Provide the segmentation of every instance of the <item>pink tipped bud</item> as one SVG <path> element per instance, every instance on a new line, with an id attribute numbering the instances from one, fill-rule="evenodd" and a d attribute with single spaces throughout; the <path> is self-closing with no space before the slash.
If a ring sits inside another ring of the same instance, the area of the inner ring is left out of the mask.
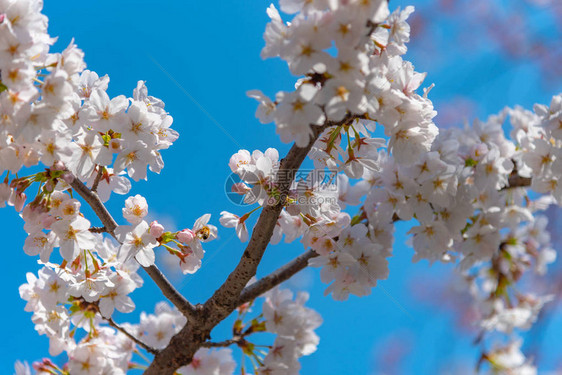
<path id="1" fill-rule="evenodd" d="M 157 238 L 161 237 L 164 232 L 164 227 L 156 221 L 152 221 L 150 225 L 150 234 L 155 238 Z"/>
<path id="2" fill-rule="evenodd" d="M 176 236 L 179 241 L 185 244 L 187 244 L 191 242 L 195 237 L 195 234 L 189 229 L 185 229 L 179 232 L 178 232 Z"/>
<path id="3" fill-rule="evenodd" d="M 14 207 L 17 212 L 18 212 L 22 211 L 25 204 L 26 198 L 27 198 L 25 193 L 18 193 L 20 194 L 16 194 L 14 200 Z"/>
<path id="4" fill-rule="evenodd" d="M 68 172 L 61 174 L 61 178 L 68 184 L 71 184 L 74 180 L 75 178 L 73 174 L 69 172 Z"/>
<path id="5" fill-rule="evenodd" d="M 47 366 L 53 367 L 55 366 L 51 359 L 49 358 L 43 358 L 43 363 Z"/>
<path id="6" fill-rule="evenodd" d="M 52 193 L 54 191 L 55 185 L 54 180 L 49 180 L 44 186 L 44 188 L 47 192 Z"/>
<path id="7" fill-rule="evenodd" d="M 0 23 L 4 23 L 3 22 L 5 18 L 5 14 L 0 14 Z"/>
<path id="8" fill-rule="evenodd" d="M 232 192 L 242 195 L 244 195 L 251 190 L 246 184 L 242 183 L 236 183 L 232 185 Z"/>

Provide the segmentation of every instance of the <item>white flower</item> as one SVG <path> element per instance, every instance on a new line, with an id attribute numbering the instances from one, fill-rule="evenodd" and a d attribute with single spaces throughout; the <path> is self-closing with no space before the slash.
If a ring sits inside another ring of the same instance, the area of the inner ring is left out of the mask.
<path id="1" fill-rule="evenodd" d="M 142 221 L 134 226 L 119 226 L 115 231 L 118 238 L 122 243 L 117 256 L 119 262 L 124 263 L 133 257 L 144 267 L 148 267 L 154 264 L 155 260 L 155 256 L 153 248 L 159 244 L 154 237 L 150 234 L 149 225 L 146 221 Z"/>
<path id="2" fill-rule="evenodd" d="M 60 253 L 63 258 L 69 262 L 73 261 L 78 256 L 81 254 L 82 250 L 89 250 L 95 248 L 95 239 L 92 233 L 89 231 L 90 227 L 90 222 L 86 219 L 80 216 L 76 216 L 71 220 L 60 220 L 52 224 L 52 229 L 59 238 Z"/>
<path id="3" fill-rule="evenodd" d="M 280 136 L 282 141 L 286 143 L 294 141 L 300 147 L 304 147 L 309 143 L 312 132 L 311 125 L 319 125 L 323 124 L 325 117 L 321 109 L 313 101 L 318 89 L 309 84 L 302 84 L 296 92 L 288 93 L 278 94 L 279 103 L 274 116 L 277 128 L 277 132 Z"/>
<path id="4" fill-rule="evenodd" d="M 245 94 L 249 97 L 254 99 L 260 102 L 256 111 L 256 116 L 261 123 L 264 124 L 270 123 L 274 121 L 276 106 L 272 101 L 259 90 L 250 90 Z"/>
<path id="5" fill-rule="evenodd" d="M 40 254 L 40 258 L 42 262 L 48 262 L 52 251 L 56 243 L 56 236 L 53 232 L 45 233 L 42 231 L 32 233 L 26 238 L 23 249 L 27 255 L 34 256 Z"/>
<path id="6" fill-rule="evenodd" d="M 139 224 L 148 213 L 148 206 L 145 198 L 137 194 L 137 195 L 127 198 L 125 202 L 125 206 L 122 210 L 124 218 L 132 224 L 135 225 Z"/>
<path id="7" fill-rule="evenodd" d="M 121 312 L 126 313 L 133 311 L 135 307 L 134 301 L 127 295 L 137 288 L 135 282 L 126 277 L 117 277 L 114 282 L 115 286 L 108 291 L 107 294 L 100 296 L 102 297 L 99 302 L 100 313 L 105 317 L 110 318 L 115 308 L 116 309 Z"/>
<path id="8" fill-rule="evenodd" d="M 246 242 L 249 236 L 245 221 L 245 216 L 243 221 L 241 217 L 225 211 L 221 211 L 221 217 L 219 220 L 221 224 L 225 227 L 230 228 L 235 227 L 237 235 L 241 242 Z"/>
<path id="9" fill-rule="evenodd" d="M 130 102 L 122 95 L 121 95 L 110 100 L 108 95 L 104 90 L 96 89 L 91 94 L 84 108 L 84 111 L 89 121 L 96 131 L 104 133 L 111 129 L 117 132 L 122 130 L 125 120 L 125 112 Z"/>

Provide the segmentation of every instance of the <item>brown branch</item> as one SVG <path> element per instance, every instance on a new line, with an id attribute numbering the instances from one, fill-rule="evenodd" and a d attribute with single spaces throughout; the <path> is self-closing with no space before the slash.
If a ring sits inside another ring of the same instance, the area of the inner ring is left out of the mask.
<path id="1" fill-rule="evenodd" d="M 313 250 L 309 250 L 281 267 L 267 276 L 246 287 L 241 294 L 237 304 L 238 306 L 250 301 L 258 297 L 269 290 L 287 280 L 300 271 L 307 267 L 309 258 L 310 259 L 319 255 Z"/>
<path id="2" fill-rule="evenodd" d="M 92 191 L 77 178 L 75 176 L 72 181 L 69 185 L 87 202 L 101 221 L 104 226 L 109 234 L 116 238 L 114 231 L 117 227 L 117 223 L 108 211 L 105 206 L 96 193 Z"/>
<path id="3" fill-rule="evenodd" d="M 98 171 L 92 186 L 91 191 L 93 192 L 97 192 L 97 189 L 100 181 L 103 175 L 104 167 L 100 165 L 98 165 Z"/>
<path id="4" fill-rule="evenodd" d="M 235 337 L 235 338 L 228 340 L 227 340 L 220 342 L 209 342 L 209 341 L 201 343 L 201 347 L 211 348 L 214 347 L 227 347 L 236 344 L 236 345 L 240 342 L 241 338 L 242 337 Z"/>
<path id="5" fill-rule="evenodd" d="M 268 244 L 289 192 L 290 186 L 294 178 L 294 172 L 297 171 L 320 134 L 329 126 L 347 124 L 353 120 L 354 116 L 348 116 L 338 124 L 330 122 L 323 126 L 313 127 L 313 135 L 308 145 L 303 148 L 293 145 L 285 158 L 281 160 L 280 166 L 276 178 L 279 189 L 279 199 L 275 204 L 264 207 L 257 222 L 249 242 L 238 265 L 221 286 L 204 305 L 205 313 L 209 314 L 209 322 L 215 325 L 226 317 L 237 307 L 237 303 L 241 293 L 251 278 L 256 274 L 258 266 Z"/>
<path id="6" fill-rule="evenodd" d="M 294 178 L 294 172 L 298 170 L 314 143 L 326 126 L 313 128 L 313 137 L 307 146 L 303 148 L 293 145 L 285 158 L 281 162 L 276 178 L 279 190 L 279 198 L 274 204 L 265 206 L 260 215 L 248 244 L 238 264 L 222 285 L 204 305 L 205 314 L 208 315 L 208 329 L 212 327 L 225 318 L 236 308 L 241 292 L 252 277 L 256 275 L 257 268 L 268 245 L 280 214 L 284 206 L 285 200 L 288 195 L 290 186 Z"/>
<path id="7" fill-rule="evenodd" d="M 181 313 L 189 319 L 193 319 L 197 312 L 196 308 L 180 294 L 161 272 L 156 265 L 142 267 L 158 286 L 162 292 L 174 305 Z M 89 190 L 79 179 L 74 178 L 70 185 L 90 206 L 102 222 L 107 232 L 117 239 L 114 232 L 117 226 L 116 222 L 100 199 L 96 192 Z"/>
<path id="8" fill-rule="evenodd" d="M 249 242 L 238 264 L 227 279 L 205 303 L 201 309 L 201 313 L 193 324 L 188 324 L 177 334 L 173 337 L 168 346 L 159 353 L 144 373 L 146 375 L 172 375 L 176 369 L 190 363 L 194 354 L 210 336 L 211 330 L 219 323 L 234 311 L 237 306 L 242 291 L 249 281 L 256 273 L 259 264 L 272 235 L 279 216 L 282 210 L 294 177 L 292 173 L 298 169 L 306 157 L 316 140 L 325 129 L 331 126 L 346 124 L 353 120 L 354 116 L 348 116 L 343 120 L 337 123 L 329 122 L 325 125 L 312 127 L 313 133 L 308 145 L 302 148 L 293 145 L 285 158 L 281 160 L 280 166 L 275 180 L 279 185 L 279 200 L 274 204 L 265 206 L 259 217 Z"/>
<path id="9" fill-rule="evenodd" d="M 143 267 L 147 273 L 158 286 L 166 298 L 172 302 L 180 312 L 190 320 L 194 320 L 196 315 L 198 314 L 197 308 L 188 301 L 182 294 L 178 292 L 165 276 L 155 264 L 148 267 Z"/>
<path id="10" fill-rule="evenodd" d="M 107 232 L 107 230 L 104 226 L 102 227 L 90 227 L 89 231 L 93 233 L 102 233 Z"/>
<path id="11" fill-rule="evenodd" d="M 114 327 L 115 328 L 126 336 L 138 345 L 145 349 L 148 352 L 152 354 L 157 354 L 158 352 L 159 351 L 149 346 L 137 338 L 129 332 L 124 328 L 115 322 L 110 318 L 107 318 L 109 319 L 103 318 L 106 319 L 110 326 Z"/>
<path id="12" fill-rule="evenodd" d="M 522 187 L 529 187 L 531 184 L 532 180 L 531 178 L 523 177 L 517 174 L 511 174 L 508 179 L 508 185 L 502 188 L 501 190 L 509 189 L 513 188 Z"/>

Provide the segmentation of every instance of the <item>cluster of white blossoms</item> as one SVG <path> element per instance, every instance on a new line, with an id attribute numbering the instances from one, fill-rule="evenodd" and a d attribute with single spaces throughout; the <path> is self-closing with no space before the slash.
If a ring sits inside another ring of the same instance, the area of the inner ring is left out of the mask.
<path id="1" fill-rule="evenodd" d="M 553 203 L 562 204 L 562 94 L 553 98 L 550 106 L 536 105 L 534 112 L 515 107 L 470 126 L 440 132 L 433 122 L 436 112 L 427 96 L 431 87 L 417 93 L 425 77 L 403 58 L 411 31 L 407 21 L 413 6 L 390 13 L 386 0 L 280 0 L 281 11 L 296 16 L 286 23 L 273 5 L 267 11 L 271 19 L 266 29 L 262 57 L 281 57 L 298 78 L 294 91 L 276 93 L 274 102 L 258 90 L 247 93 L 259 101 L 257 116 L 262 123 L 274 122 L 282 141 L 309 148 L 314 171 L 282 170 L 283 163 L 276 149 L 236 152 L 229 161 L 230 170 L 241 179 L 232 190 L 244 196 L 244 203 L 258 206 L 241 216 L 223 210 L 219 223 L 235 230 L 242 243 L 249 239 L 247 221 L 252 213 L 263 207 L 283 205 L 269 243 L 300 241 L 314 252 L 307 265 L 320 268 L 320 279 L 329 285 L 325 291 L 337 300 L 368 295 L 377 282 L 388 277 L 388 259 L 392 253 L 394 222 L 415 220 L 410 232 L 416 260 L 456 263 L 481 313 L 481 329 L 511 334 L 531 328 L 543 305 L 552 298 L 519 289 L 519 281 L 531 271 L 541 275 L 556 257 L 541 212 Z M 132 180 L 147 179 L 147 170 L 159 173 L 163 166 L 161 150 L 169 148 L 178 137 L 162 101 L 148 95 L 144 82 L 140 80 L 131 98 L 107 96 L 108 78 L 85 69 L 84 54 L 72 43 L 61 53 L 49 53 L 52 42 L 40 0 L 0 0 L 0 172 L 7 174 L 0 186 L 0 205 L 13 205 L 25 221 L 25 253 L 39 257 L 43 267 L 36 276 L 30 272 L 19 290 L 38 332 L 49 337 L 52 357 L 66 351 L 69 361 L 62 367 L 47 359 L 32 365 L 37 373 L 84 375 L 125 373 L 132 368 L 145 368 L 131 358 L 164 349 L 187 322 L 183 314 L 162 302 L 152 314 L 141 313 L 140 323 L 119 325 L 111 320 L 115 310 L 129 314 L 136 306 L 129 295 L 143 284 L 137 268 L 153 269 L 158 246 L 178 258 L 182 273 L 194 273 L 202 266 L 203 243 L 217 239 L 217 228 L 209 223 L 211 214 L 203 214 L 191 228 L 168 232 L 158 221 L 149 221 L 148 203 L 140 194 L 126 199 L 122 214 L 129 224 L 95 228 L 81 211 L 80 195 L 91 205 L 91 200 L 106 202 L 112 193 L 129 194 Z M 239 306 L 232 340 L 199 348 L 190 364 L 177 370 L 177 374 L 232 374 L 236 367 L 229 345 L 237 345 L 252 362 L 256 374 L 298 374 L 300 357 L 315 352 L 319 339 L 313 331 L 322 323 L 318 313 L 303 306 L 309 296 L 275 288 L 264 295 L 263 312 L 248 323 L 243 322 L 255 301 Z M 521 343 L 515 337 L 508 346 L 491 348 L 480 357 L 494 372 L 532 374 L 536 371 L 519 349 Z M 272 345 L 257 345 L 248 340 L 249 335 L 266 331 L 276 335 Z M 43 166 L 45 170 L 20 178 L 23 167 Z M 31 374 L 27 364 L 16 364 L 17 375 Z M 26 190 L 38 185 L 38 194 L 27 202 Z M 507 115 L 513 128 L 508 138 L 503 130 Z M 358 206 L 354 213 L 343 211 Z"/>
<path id="2" fill-rule="evenodd" d="M 118 248 L 109 240 L 104 240 L 100 234 L 92 234 L 94 246 L 91 250 L 86 250 L 70 263 L 65 266 L 46 263 L 36 276 L 32 273 L 27 273 L 27 283 L 20 286 L 20 295 L 27 303 L 25 310 L 33 313 L 32 320 L 38 333 L 49 337 L 49 355 L 56 356 L 65 350 L 69 359 L 67 366 L 71 374 L 99 374 L 114 368 L 116 374 L 125 373 L 134 349 L 133 343 L 121 333 L 101 324 L 106 319 L 110 319 L 115 310 L 125 313 L 133 311 L 135 306 L 129 294 L 142 285 L 143 280 L 136 272 L 140 265 L 132 260 L 124 263 L 117 262 Z M 52 369 L 48 371 L 50 364 L 41 364 L 47 368 L 46 373 L 59 373 Z M 35 368 L 40 373 L 41 368 Z M 111 352 L 111 356 L 106 355 Z"/>
<path id="3" fill-rule="evenodd" d="M 262 307 L 266 331 L 276 334 L 275 341 L 267 354 L 263 359 L 263 365 L 257 370 L 257 374 L 263 375 L 272 374 L 295 374 L 299 372 L 300 366 L 298 360 L 301 356 L 308 355 L 316 351 L 320 339 L 313 331 L 322 324 L 322 318 L 317 312 L 304 306 L 308 298 L 308 293 L 300 292 L 293 301 L 293 293 L 285 289 L 275 288 L 266 294 L 264 303 Z"/>

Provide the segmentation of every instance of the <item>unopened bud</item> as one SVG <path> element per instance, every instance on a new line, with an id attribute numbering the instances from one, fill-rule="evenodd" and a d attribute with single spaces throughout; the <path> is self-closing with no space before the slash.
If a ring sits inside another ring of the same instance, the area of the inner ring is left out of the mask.
<path id="1" fill-rule="evenodd" d="M 25 204 L 26 198 L 27 198 L 25 193 L 22 192 L 22 193 L 15 194 L 14 203 L 14 207 L 17 212 L 18 212 L 22 211 Z"/>
<path id="2" fill-rule="evenodd" d="M 68 184 L 70 185 L 74 180 L 75 178 L 73 174 L 69 172 L 66 172 L 61 175 L 62 180 L 63 180 Z"/>
<path id="3" fill-rule="evenodd" d="M 154 238 L 158 238 L 162 236 L 164 232 L 164 227 L 156 221 L 152 221 L 150 225 L 150 233 Z"/>
<path id="4" fill-rule="evenodd" d="M 195 237 L 195 234 L 189 229 L 185 229 L 177 233 L 177 236 L 176 236 L 179 241 L 185 244 L 187 244 L 191 242 Z"/>

